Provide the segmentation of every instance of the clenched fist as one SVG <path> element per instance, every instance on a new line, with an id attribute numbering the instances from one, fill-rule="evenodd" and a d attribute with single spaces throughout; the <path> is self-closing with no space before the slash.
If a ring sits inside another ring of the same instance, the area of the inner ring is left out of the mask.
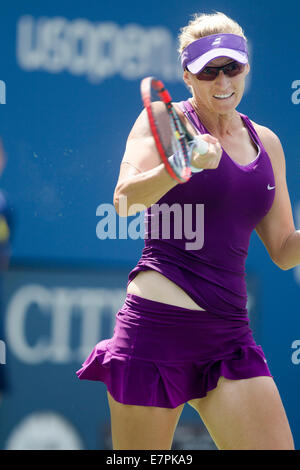
<path id="1" fill-rule="evenodd" d="M 214 137 L 209 134 L 203 134 L 199 137 L 208 143 L 208 151 L 204 154 L 200 154 L 197 150 L 197 145 L 195 145 L 192 152 L 191 161 L 191 165 L 197 168 L 206 169 L 214 169 L 218 167 L 222 154 L 222 149 L 218 139 Z"/>

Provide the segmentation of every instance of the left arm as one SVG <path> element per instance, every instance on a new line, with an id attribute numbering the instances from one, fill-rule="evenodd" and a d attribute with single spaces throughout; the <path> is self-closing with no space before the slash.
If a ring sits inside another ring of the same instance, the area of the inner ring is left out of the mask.
<path id="1" fill-rule="evenodd" d="M 283 270 L 288 270 L 300 264 L 300 230 L 295 229 L 290 199 L 286 181 L 286 170 L 284 153 L 279 138 L 270 129 L 253 123 L 266 150 L 271 160 L 274 172 L 276 189 L 273 205 L 268 213 L 260 222 L 256 227 L 256 231 L 266 248 L 273 262 Z"/>

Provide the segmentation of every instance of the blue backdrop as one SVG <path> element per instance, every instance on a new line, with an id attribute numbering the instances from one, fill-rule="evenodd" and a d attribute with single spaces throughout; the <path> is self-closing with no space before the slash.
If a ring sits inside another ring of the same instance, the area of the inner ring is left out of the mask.
<path id="1" fill-rule="evenodd" d="M 48 277 L 40 275 L 40 270 L 52 269 L 51 285 L 63 287 L 69 277 L 60 275 L 62 267 L 75 269 L 77 290 L 85 284 L 85 269 L 94 269 L 93 285 L 103 289 L 106 269 L 114 271 L 106 288 L 112 290 L 115 275 L 118 289 L 125 289 L 126 273 L 138 262 L 144 239 L 115 239 L 100 239 L 96 228 L 102 217 L 99 208 L 102 204 L 111 204 L 128 133 L 142 107 L 139 89 L 140 80 L 147 75 L 154 75 L 165 81 L 175 101 L 188 98 L 188 92 L 182 81 L 176 49 L 176 38 L 180 27 L 184 26 L 194 12 L 223 11 L 243 26 L 251 47 L 251 70 L 245 95 L 238 109 L 253 120 L 270 128 L 279 136 L 286 154 L 288 183 L 297 229 L 300 225 L 299 147 L 296 143 L 299 133 L 300 93 L 300 75 L 298 55 L 298 27 L 300 7 L 296 0 L 283 3 L 269 0 L 263 2 L 249 1 L 242 5 L 240 1 L 216 1 L 207 8 L 207 3 L 196 1 L 153 0 L 147 5 L 134 1 L 107 3 L 91 0 L 87 4 L 79 1 L 55 0 L 50 3 L 13 1 L 1 6 L 0 49 L 2 64 L 0 78 L 0 132 L 7 160 L 1 183 L 11 200 L 15 225 L 11 264 L 23 273 L 16 284 L 15 271 L 7 278 L 3 319 L 5 325 L 8 362 L 5 366 L 11 378 L 11 393 L 2 403 L 4 430 L 0 444 L 6 446 L 12 429 L 34 409 L 40 409 L 36 400 L 39 374 L 45 374 L 52 359 L 46 355 L 40 365 L 28 362 L 16 353 L 14 334 L 8 325 L 11 303 L 30 275 L 34 284 L 46 287 Z M 298 407 L 300 326 L 299 311 L 300 269 L 283 272 L 273 264 L 258 237 L 253 233 L 247 266 L 248 272 L 255 285 L 253 301 L 257 307 L 253 313 L 258 335 L 284 402 L 298 448 L 300 448 L 300 417 Z M 56 394 L 42 405 L 52 411 L 56 407 L 85 434 L 82 415 L 76 415 L 77 403 L 83 399 L 82 390 L 105 390 L 98 384 L 74 386 L 72 374 L 80 365 L 84 353 L 63 359 L 69 368 L 69 381 L 65 379 L 65 390 L 72 386 L 72 412 L 68 412 L 68 394 Z M 31 313 L 31 346 L 39 343 L 41 306 L 37 303 L 36 314 Z M 28 376 L 29 367 L 37 378 L 24 401 L 19 384 Z M 101 416 L 107 416 L 107 405 L 92 398 L 86 406 L 86 412 L 91 415 L 95 406 L 99 406 Z M 91 448 L 97 444 L 82 434 L 82 447 Z M 54 389 L 60 372 L 52 366 L 51 376 Z M 70 337 L 76 342 L 76 331 L 69 323 Z M 27 322 L 19 320 L 19 328 L 25 331 Z M 99 339 L 104 331 L 99 326 Z"/>

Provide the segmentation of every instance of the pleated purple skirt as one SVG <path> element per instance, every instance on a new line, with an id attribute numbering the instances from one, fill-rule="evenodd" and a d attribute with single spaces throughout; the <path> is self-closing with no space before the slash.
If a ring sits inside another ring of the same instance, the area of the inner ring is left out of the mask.
<path id="1" fill-rule="evenodd" d="M 271 376 L 262 348 L 255 343 L 247 315 L 232 315 L 224 316 L 206 311 L 192 310 L 146 299 L 128 293 L 124 304 L 117 313 L 113 338 L 99 341 L 76 375 L 82 380 L 103 381 L 106 385 L 108 390 L 115 400 L 124 404 L 174 408 L 192 399 L 204 397 L 208 392 L 216 387 L 220 376 L 233 380 L 243 379 L 258 376 Z"/>

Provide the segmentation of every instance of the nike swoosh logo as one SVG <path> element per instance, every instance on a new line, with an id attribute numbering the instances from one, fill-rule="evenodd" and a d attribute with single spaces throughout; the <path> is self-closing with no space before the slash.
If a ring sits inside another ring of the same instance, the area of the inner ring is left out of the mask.
<path id="1" fill-rule="evenodd" d="M 275 189 L 275 186 L 270 186 L 270 184 L 268 184 L 267 189 L 270 190 Z"/>

